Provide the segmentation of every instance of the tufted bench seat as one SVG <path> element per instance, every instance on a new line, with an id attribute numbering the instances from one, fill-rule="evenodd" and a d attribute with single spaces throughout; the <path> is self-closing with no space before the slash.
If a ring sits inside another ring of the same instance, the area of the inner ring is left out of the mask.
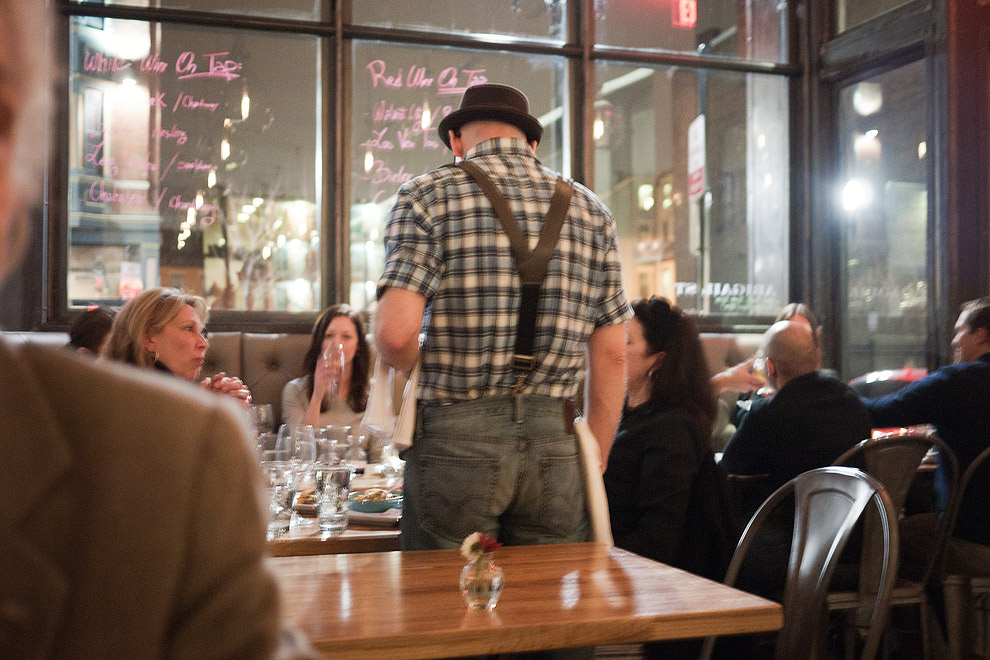
<path id="1" fill-rule="evenodd" d="M 209 335 L 210 344 L 202 374 L 206 377 L 221 371 L 241 378 L 251 390 L 255 403 L 272 404 L 277 419 L 281 419 L 281 392 L 287 382 L 301 375 L 302 362 L 310 340 L 310 334 L 259 333 L 243 332 L 214 332 Z M 701 338 L 711 372 L 716 373 L 753 355 L 759 346 L 762 335 L 754 333 L 735 334 L 729 333 L 702 333 Z M 2 332 L 3 338 L 13 343 L 30 341 L 52 346 L 64 346 L 68 340 L 67 332 Z M 396 383 L 397 392 L 401 392 L 402 383 Z"/>

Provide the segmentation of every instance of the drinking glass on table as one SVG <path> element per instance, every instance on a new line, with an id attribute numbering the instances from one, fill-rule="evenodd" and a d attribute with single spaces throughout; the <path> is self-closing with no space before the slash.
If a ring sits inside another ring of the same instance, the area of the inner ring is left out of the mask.
<path id="1" fill-rule="evenodd" d="M 330 444 L 331 454 L 335 463 L 340 463 L 346 461 L 351 448 L 351 441 L 352 437 L 351 432 L 352 427 L 348 425 L 334 425 L 326 427 Z"/>
<path id="2" fill-rule="evenodd" d="M 256 431 L 259 436 L 265 433 L 273 432 L 274 427 L 274 419 L 273 408 L 271 404 L 256 404 L 251 407 L 251 419 Z"/>
<path id="3" fill-rule="evenodd" d="M 316 489 L 313 471 L 318 455 L 316 440 L 312 426 L 299 424 L 283 424 L 279 430 L 276 447 L 278 452 L 290 456 L 289 460 L 295 469 L 297 486 L 296 490 L 297 496 Z M 313 524 L 311 520 L 305 520 L 293 512 L 292 519 L 293 524 L 297 526 L 305 526 Z"/>
<path id="4" fill-rule="evenodd" d="M 325 465 L 321 463 L 317 465 L 314 471 L 317 494 L 317 510 L 319 523 L 321 531 L 333 536 L 343 533 L 347 529 L 349 513 L 349 487 L 352 471 L 350 465 Z"/>
<path id="5" fill-rule="evenodd" d="M 264 478 L 263 485 L 268 505 L 268 520 L 267 531 L 269 539 L 289 531 L 292 514 L 292 508 L 296 493 L 297 478 L 296 467 L 286 456 L 279 454 L 278 450 L 272 450 L 263 450 L 263 459 L 260 464 Z"/>

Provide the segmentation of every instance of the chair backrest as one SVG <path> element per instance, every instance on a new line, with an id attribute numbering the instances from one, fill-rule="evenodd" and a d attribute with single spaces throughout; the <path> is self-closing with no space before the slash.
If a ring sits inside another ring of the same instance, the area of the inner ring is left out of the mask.
<path id="1" fill-rule="evenodd" d="M 882 483 L 897 512 L 902 511 L 910 489 L 929 450 L 934 447 L 939 452 L 939 461 L 948 481 L 950 503 L 954 502 L 959 482 L 958 462 L 953 451 L 939 437 L 926 433 L 917 432 L 898 435 L 883 436 L 864 440 L 848 450 L 835 460 L 834 465 L 850 465 L 860 467 Z M 926 584 L 933 572 L 938 567 L 950 532 L 952 520 L 950 516 L 943 516 L 940 520 L 939 529 L 931 549 L 920 581 Z M 867 579 L 862 572 L 860 576 L 861 583 L 872 589 L 875 585 L 875 579 Z M 876 552 L 877 548 L 865 546 L 864 553 Z M 870 561 L 863 561 L 864 568 L 868 568 Z M 861 459 L 862 465 L 857 464 L 857 459 Z"/>
<path id="2" fill-rule="evenodd" d="M 947 513 L 942 517 L 946 519 L 947 533 L 947 537 L 952 535 L 963 499 L 967 489 L 976 472 L 982 468 L 987 460 L 990 456 L 990 446 L 989 446 L 976 456 L 972 462 L 968 465 L 961 478 L 957 489 L 954 494 L 950 494 L 949 504 Z"/>
<path id="3" fill-rule="evenodd" d="M 777 506 L 793 497 L 795 511 L 794 528 L 783 601 L 784 622 L 778 636 L 775 657 L 779 660 L 819 660 L 826 657 L 826 599 L 829 583 L 854 526 L 871 502 L 876 507 L 883 541 L 882 577 L 872 612 L 870 629 L 861 656 L 862 660 L 872 660 L 878 648 L 897 569 L 898 549 L 897 514 L 880 481 L 857 469 L 844 467 L 827 467 L 806 472 L 796 477 L 773 493 L 763 504 L 749 522 L 738 544 L 726 575 L 725 584 L 734 584 L 751 543 Z M 707 640 L 704 658 L 710 652 L 713 640 Z"/>

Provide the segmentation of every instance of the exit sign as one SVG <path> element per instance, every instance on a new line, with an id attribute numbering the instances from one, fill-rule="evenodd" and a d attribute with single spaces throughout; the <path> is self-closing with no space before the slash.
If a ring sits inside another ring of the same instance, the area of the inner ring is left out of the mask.
<path id="1" fill-rule="evenodd" d="M 672 0 L 671 9 L 672 7 L 672 26 L 679 28 L 694 28 L 697 22 L 697 0 Z"/>

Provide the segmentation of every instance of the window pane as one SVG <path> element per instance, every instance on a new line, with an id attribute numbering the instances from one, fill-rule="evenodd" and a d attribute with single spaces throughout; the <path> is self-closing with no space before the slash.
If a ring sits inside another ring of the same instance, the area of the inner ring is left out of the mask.
<path id="1" fill-rule="evenodd" d="M 118 0 L 72 0 L 79 5 L 116 5 L 200 11 L 205 12 L 230 13 L 286 19 L 310 19 L 315 20 L 319 18 L 320 0 Z"/>
<path id="2" fill-rule="evenodd" d="M 844 324 L 844 372 L 850 378 L 875 370 L 925 365 L 927 281 L 926 274 L 928 200 L 925 71 L 922 60 L 912 64 L 841 89 L 839 111 L 842 194 L 841 198 L 845 240 L 847 296 Z"/>
<path id="3" fill-rule="evenodd" d="M 617 218 L 625 288 L 630 297 L 656 295 L 667 297 L 694 314 L 729 317 L 772 315 L 787 301 L 789 201 L 787 84 L 785 79 L 765 75 L 705 72 L 696 70 L 599 65 L 593 136 L 595 140 L 595 188 Z"/>
<path id="4" fill-rule="evenodd" d="M 320 117 L 317 39 L 197 28 L 166 24 L 81 17 L 72 19 L 70 69 L 68 299 L 73 307 L 98 302 L 116 303 L 154 285 L 176 286 L 206 296 L 215 309 L 310 310 L 320 308 L 318 121 Z"/>
<path id="5" fill-rule="evenodd" d="M 733 0 L 676 0 L 646 3 L 641 0 L 595 0 L 596 42 L 611 46 L 696 52 L 703 55 L 713 55 L 771 62 L 787 62 L 786 3 L 775 0 L 750 0 L 744 3 Z"/>
<path id="6" fill-rule="evenodd" d="M 835 11 L 836 32 L 840 33 L 864 23 L 873 18 L 887 11 L 907 3 L 911 0 L 838 0 Z"/>
<path id="7" fill-rule="evenodd" d="M 357 24 L 393 28 L 429 30 L 456 33 L 494 34 L 546 39 L 563 43 L 566 39 L 566 0 L 445 0 L 441 2 L 410 2 L 406 0 L 382 0 L 375 2 L 364 0 L 353 0 L 352 5 L 352 21 Z"/>
<path id="8" fill-rule="evenodd" d="M 351 260 L 350 304 L 370 310 L 374 305 L 375 286 L 384 266 L 383 233 L 385 220 L 400 184 L 453 160 L 453 155 L 438 138 L 437 124 L 457 106 L 466 87 L 485 82 L 496 82 L 516 86 L 528 94 L 531 114 L 539 118 L 545 129 L 536 154 L 544 165 L 561 172 L 569 159 L 565 129 L 566 113 L 566 68 L 564 59 L 448 49 L 390 45 L 374 42 L 353 43 L 353 78 L 351 116 L 351 206 L 350 210 Z"/>

